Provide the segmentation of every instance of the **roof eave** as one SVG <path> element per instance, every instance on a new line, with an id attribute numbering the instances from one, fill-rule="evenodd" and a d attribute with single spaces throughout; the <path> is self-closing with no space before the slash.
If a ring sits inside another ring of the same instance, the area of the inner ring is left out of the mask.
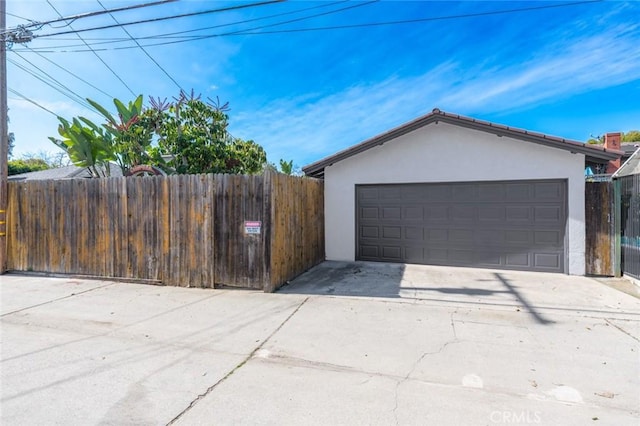
<path id="1" fill-rule="evenodd" d="M 425 126 L 433 122 L 437 121 L 437 117 L 432 113 L 426 115 L 364 141 L 356 145 L 350 147 L 303 167 L 302 170 L 308 175 L 315 177 L 319 174 L 324 175 L 323 171 L 325 167 L 331 166 L 333 164 L 377 146 L 382 145 L 387 142 L 396 138 Z"/>
<path id="2" fill-rule="evenodd" d="M 432 112 L 344 150 L 306 166 L 302 170 L 308 175 L 314 177 L 324 176 L 324 168 L 374 147 L 411 132 L 432 123 L 444 122 L 449 124 L 494 134 L 500 137 L 508 137 L 568 151 L 577 154 L 583 154 L 596 162 L 604 162 L 617 159 L 623 155 L 623 151 L 609 150 L 602 147 L 593 147 L 580 142 L 519 129 L 449 113 L 436 109 Z"/>

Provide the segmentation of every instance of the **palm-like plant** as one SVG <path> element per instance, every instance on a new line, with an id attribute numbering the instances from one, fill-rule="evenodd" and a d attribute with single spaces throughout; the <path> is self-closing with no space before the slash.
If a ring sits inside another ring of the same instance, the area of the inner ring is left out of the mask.
<path id="1" fill-rule="evenodd" d="M 106 131 L 113 139 L 114 150 L 117 154 L 119 164 L 124 172 L 133 167 L 147 163 L 149 159 L 148 150 L 152 141 L 152 129 L 140 121 L 144 119 L 143 110 L 143 96 L 139 95 L 134 101 L 125 104 L 116 98 L 113 101 L 118 113 L 117 119 L 102 106 L 96 102 L 90 99 L 86 99 L 107 121 L 103 126 Z"/>
<path id="2" fill-rule="evenodd" d="M 48 137 L 51 141 L 66 152 L 73 163 L 77 166 L 87 168 L 93 177 L 101 177 L 110 175 L 110 161 L 115 159 L 113 143 L 111 136 L 101 128 L 89 120 L 83 117 L 75 118 L 70 122 L 61 117 L 57 117 L 61 124 L 58 126 L 58 132 L 63 139 L 59 139 L 52 137 Z"/>

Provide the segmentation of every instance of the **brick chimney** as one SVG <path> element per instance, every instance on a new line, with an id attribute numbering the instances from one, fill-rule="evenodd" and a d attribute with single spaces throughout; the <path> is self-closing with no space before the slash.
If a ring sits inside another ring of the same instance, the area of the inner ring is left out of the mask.
<path id="1" fill-rule="evenodd" d="M 604 148 L 608 150 L 621 150 L 621 141 L 622 133 L 618 132 L 614 133 L 606 133 L 604 143 Z M 621 156 L 617 160 L 610 160 L 607 166 L 606 173 L 611 174 L 615 173 L 621 166 Z"/>

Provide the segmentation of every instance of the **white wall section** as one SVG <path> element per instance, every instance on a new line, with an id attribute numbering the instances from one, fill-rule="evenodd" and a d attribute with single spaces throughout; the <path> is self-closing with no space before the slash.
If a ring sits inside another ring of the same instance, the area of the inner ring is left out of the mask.
<path id="1" fill-rule="evenodd" d="M 568 179 L 568 206 L 567 240 L 565 246 L 568 251 L 568 272 L 573 275 L 585 275 L 585 263 L 584 156 L 530 142 L 504 137 L 443 123 L 429 125 L 381 145 L 341 161 L 325 168 L 325 231 L 327 260 L 355 261 L 356 215 L 355 185 L 362 184 L 485 181 L 547 179 Z"/>

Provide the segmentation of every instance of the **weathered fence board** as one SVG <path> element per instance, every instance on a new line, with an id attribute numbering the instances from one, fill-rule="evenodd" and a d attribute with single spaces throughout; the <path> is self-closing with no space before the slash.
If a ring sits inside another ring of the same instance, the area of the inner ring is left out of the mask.
<path id="1" fill-rule="evenodd" d="M 222 285 L 272 291 L 284 282 L 324 259 L 323 185 L 321 181 L 267 173 L 261 176 L 203 175 L 10 182 L 8 213 L 8 270 L 138 279 L 178 286 L 207 287 Z M 261 221 L 261 234 L 246 234 L 244 221 Z"/>
<path id="2" fill-rule="evenodd" d="M 272 219 L 271 264 L 271 291 L 284 282 L 294 277 L 305 270 L 324 260 L 324 189 L 322 181 L 303 178 L 292 178 L 281 174 L 272 176 Z"/>
<path id="3" fill-rule="evenodd" d="M 264 215 L 264 176 L 246 176 L 232 175 L 223 177 L 216 176 L 216 204 L 221 207 L 215 210 L 215 257 L 217 283 L 230 286 L 262 289 L 268 279 L 263 260 L 265 253 L 264 247 L 265 235 L 264 223 L 268 221 Z M 260 234 L 245 234 L 244 221 L 259 221 L 263 224 Z"/>
<path id="4" fill-rule="evenodd" d="M 613 256 L 614 232 L 613 187 L 611 182 L 585 182 L 585 200 L 586 252 L 586 273 L 590 275 L 613 276 L 615 272 Z"/>

